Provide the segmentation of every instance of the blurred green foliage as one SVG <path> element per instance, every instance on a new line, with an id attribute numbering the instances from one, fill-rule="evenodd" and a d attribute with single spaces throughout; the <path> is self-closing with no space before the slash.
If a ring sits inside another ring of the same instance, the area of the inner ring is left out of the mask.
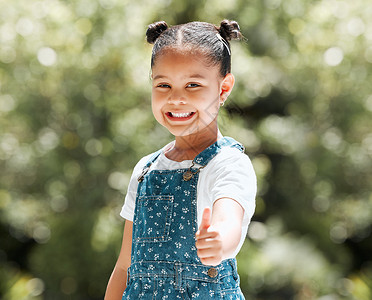
<path id="1" fill-rule="evenodd" d="M 151 47 L 145 43 L 146 24 L 163 19 L 171 25 L 200 19 L 217 24 L 224 18 L 237 20 L 247 41 L 232 44 L 233 72 L 238 83 L 220 115 L 220 128 L 223 134 L 233 136 L 244 144 L 257 172 L 259 188 L 256 213 L 250 227 L 247 240 L 238 258 L 241 286 L 247 299 L 292 299 L 301 300 L 372 299 L 372 194 L 371 190 L 372 176 L 372 3 L 367 0 L 263 0 L 158 1 L 98 0 L 11 0 L 0 0 L 0 297 L 5 300 L 34 299 L 101 299 L 120 247 L 123 223 L 119 215 L 132 169 L 139 158 L 161 147 L 173 137 L 154 120 L 151 113 L 149 72 Z"/>

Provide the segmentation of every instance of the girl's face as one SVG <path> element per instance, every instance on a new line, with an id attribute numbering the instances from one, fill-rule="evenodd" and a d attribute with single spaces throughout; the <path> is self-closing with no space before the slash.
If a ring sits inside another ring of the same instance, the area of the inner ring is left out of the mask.
<path id="1" fill-rule="evenodd" d="M 217 117 L 221 101 L 228 96 L 231 91 L 234 82 L 232 74 L 228 74 L 224 79 L 220 74 L 219 69 L 219 65 L 209 66 L 205 63 L 205 57 L 174 50 L 166 50 L 166 52 L 161 54 L 156 60 L 152 70 L 152 107 L 153 113 L 157 121 L 171 132 L 175 136 L 185 136 L 198 133 L 209 128 L 213 128 L 217 129 Z"/>

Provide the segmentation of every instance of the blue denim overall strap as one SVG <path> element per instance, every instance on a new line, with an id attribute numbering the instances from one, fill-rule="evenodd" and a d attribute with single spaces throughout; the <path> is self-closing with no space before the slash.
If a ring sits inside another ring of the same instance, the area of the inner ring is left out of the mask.
<path id="1" fill-rule="evenodd" d="M 235 147 L 243 151 L 243 147 L 233 139 L 225 137 L 215 143 L 196 156 L 193 162 L 199 165 L 199 167 L 173 170 L 152 170 L 151 166 L 161 153 L 160 151 L 154 153 L 145 166 L 139 180 L 133 226 L 131 264 L 128 274 L 129 279 L 127 287 L 123 295 L 123 299 L 216 299 L 244 299 L 239 287 L 239 280 L 235 259 L 229 259 L 214 267 L 203 265 L 197 255 L 197 250 L 195 246 L 195 234 L 197 230 L 197 186 L 199 175 L 199 169 L 204 166 L 219 153 L 223 147 Z M 185 180 L 183 175 L 191 169 L 192 175 L 190 179 Z"/>
<path id="2" fill-rule="evenodd" d="M 236 148 L 243 152 L 244 152 L 244 146 L 232 138 L 230 137 L 225 137 L 223 138 L 218 140 L 213 144 L 199 154 L 194 158 L 194 162 L 200 165 L 204 166 L 218 154 L 223 147 L 231 147 Z"/>

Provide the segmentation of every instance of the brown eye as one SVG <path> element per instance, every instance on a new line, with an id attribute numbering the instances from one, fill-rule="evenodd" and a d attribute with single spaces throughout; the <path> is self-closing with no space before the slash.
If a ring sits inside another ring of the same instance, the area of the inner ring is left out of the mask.
<path id="1" fill-rule="evenodd" d="M 167 84 L 160 84 L 158 85 L 157 86 L 157 87 L 162 88 L 171 88 L 171 86 Z"/>
<path id="2" fill-rule="evenodd" d="M 199 87 L 200 87 L 200 85 L 196 83 L 191 83 L 186 86 L 192 88 Z"/>

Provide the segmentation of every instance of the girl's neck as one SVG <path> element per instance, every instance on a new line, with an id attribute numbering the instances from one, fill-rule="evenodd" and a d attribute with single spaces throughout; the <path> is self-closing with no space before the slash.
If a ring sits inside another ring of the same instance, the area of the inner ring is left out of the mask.
<path id="1" fill-rule="evenodd" d="M 215 142 L 223 136 L 218 129 L 218 127 L 213 128 L 207 127 L 203 131 L 198 133 L 185 136 L 176 136 L 174 145 L 170 149 L 165 151 L 165 156 L 170 159 L 178 162 L 186 160 L 193 160 L 197 155 Z"/>

